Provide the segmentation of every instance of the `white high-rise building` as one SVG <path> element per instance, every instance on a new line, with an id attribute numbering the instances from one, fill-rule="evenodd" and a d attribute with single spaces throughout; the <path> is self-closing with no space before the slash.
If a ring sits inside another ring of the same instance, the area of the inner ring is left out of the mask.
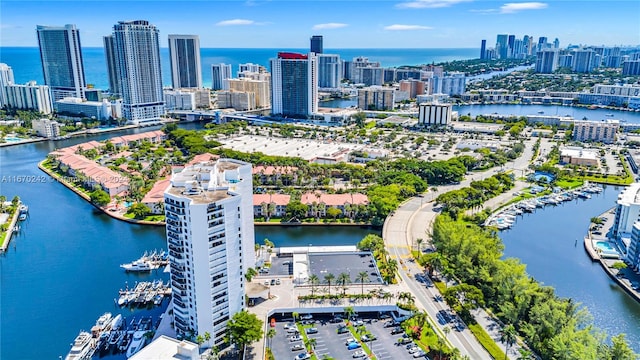
<path id="1" fill-rule="evenodd" d="M 612 234 L 614 238 L 628 237 L 632 233 L 633 224 L 640 219 L 640 183 L 633 183 L 623 190 L 618 196 L 614 222 L 612 226 Z"/>
<path id="2" fill-rule="evenodd" d="M 640 273 L 640 222 L 636 221 L 633 225 L 632 229 L 631 238 L 627 250 L 626 258 L 625 259 L 631 269 L 633 269 L 636 273 Z"/>
<path id="3" fill-rule="evenodd" d="M 63 98 L 70 97 L 85 99 L 85 90 L 86 86 L 81 48 L 79 30 L 73 25 L 68 24 L 64 26 L 37 26 L 37 33 L 42 65 L 45 84 L 49 86 L 52 94 L 53 101 L 59 100 Z"/>
<path id="4" fill-rule="evenodd" d="M 202 83 L 201 63 L 199 39 L 198 35 L 168 35 L 172 83 L 173 89 L 190 88 L 202 88 Z"/>
<path id="5" fill-rule="evenodd" d="M 283 52 L 279 52 L 277 58 L 270 60 L 271 66 L 271 90 L 272 114 L 277 115 L 299 117 L 305 118 L 313 113 L 317 113 L 318 107 L 318 74 L 317 57 L 312 53 L 308 55 L 302 54 Z"/>
<path id="6" fill-rule="evenodd" d="M 14 83 L 14 75 L 11 67 L 4 63 L 0 63 L 0 109 L 8 104 L 7 91 L 5 87 Z"/>
<path id="7" fill-rule="evenodd" d="M 239 64 L 239 67 L 238 74 L 245 72 L 258 73 L 261 71 L 262 66 L 257 64 L 249 63 L 245 63 L 243 64 Z"/>
<path id="8" fill-rule="evenodd" d="M 433 93 L 437 94 L 460 95 L 464 93 L 466 88 L 466 78 L 464 73 L 460 72 L 450 72 L 446 76 L 438 77 L 437 76 L 433 78 Z"/>
<path id="9" fill-rule="evenodd" d="M 339 55 L 327 54 L 317 54 L 318 64 L 318 88 L 338 88 L 340 85 L 341 68 L 340 57 Z"/>
<path id="10" fill-rule="evenodd" d="M 225 338 L 227 321 L 244 308 L 246 288 L 244 276 L 248 268 L 255 266 L 253 211 L 252 166 L 248 163 L 229 158 L 196 163 L 187 167 L 180 172 L 173 174 L 170 187 L 164 192 L 167 237 L 169 252 L 173 309 L 173 322 L 177 333 L 211 334 L 213 346 L 221 347 Z"/>
<path id="11" fill-rule="evenodd" d="M 5 87 L 7 98 L 7 105 L 19 109 L 31 110 L 39 112 L 43 114 L 51 114 L 53 106 L 49 87 L 45 85 L 36 85 L 34 80 L 23 85 L 13 84 L 6 86 Z"/>
<path id="12" fill-rule="evenodd" d="M 212 90 L 228 90 L 229 86 L 227 80 L 232 78 L 232 66 L 229 64 L 220 63 L 220 64 L 211 64 L 212 74 Z"/>
<path id="13" fill-rule="evenodd" d="M 160 60 L 159 31 L 155 26 L 144 20 L 136 20 L 134 21 L 121 21 L 113 27 L 114 45 L 119 82 L 122 92 L 124 117 L 134 124 L 158 122 L 160 118 L 165 112 L 163 98 L 162 80 Z"/>
<path id="14" fill-rule="evenodd" d="M 54 138 L 60 136 L 60 125 L 58 122 L 47 119 L 37 119 L 32 121 L 32 129 L 35 130 L 37 135 L 43 137 L 50 138 Z"/>

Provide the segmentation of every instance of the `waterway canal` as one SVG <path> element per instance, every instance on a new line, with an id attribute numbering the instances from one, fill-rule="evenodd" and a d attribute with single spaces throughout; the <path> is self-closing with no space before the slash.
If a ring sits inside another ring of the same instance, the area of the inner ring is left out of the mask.
<path id="1" fill-rule="evenodd" d="M 640 352 L 640 304 L 624 292 L 603 270 L 599 264 L 591 261 L 583 248 L 583 240 L 589 225 L 591 217 L 598 216 L 614 206 L 619 192 L 621 188 L 609 186 L 601 194 L 592 194 L 592 198 L 588 200 L 578 199 L 555 206 L 549 206 L 518 218 L 512 229 L 499 233 L 505 245 L 505 257 L 520 258 L 522 263 L 526 264 L 528 273 L 543 284 L 553 286 L 559 296 L 572 298 L 586 307 L 592 315 L 595 325 L 604 330 L 611 336 L 622 332 L 626 333 L 628 342 L 636 352 Z"/>

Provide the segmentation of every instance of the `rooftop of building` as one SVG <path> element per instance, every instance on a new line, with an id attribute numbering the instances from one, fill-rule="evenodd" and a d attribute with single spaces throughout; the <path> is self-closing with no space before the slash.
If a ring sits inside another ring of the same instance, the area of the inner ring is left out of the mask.
<path id="1" fill-rule="evenodd" d="M 560 156 L 568 156 L 574 158 L 586 159 L 590 159 L 597 160 L 598 158 L 598 154 L 597 150 L 592 149 L 588 149 L 580 147 L 562 147 L 558 150 L 560 150 Z"/>
<path id="2" fill-rule="evenodd" d="M 172 195 L 182 197 L 188 198 L 192 200 L 194 204 L 206 204 L 213 203 L 218 201 L 223 200 L 232 196 L 226 189 L 210 190 L 205 190 L 200 187 L 195 187 L 190 190 L 184 187 L 178 187 L 170 186 L 166 192 Z"/>
<path id="3" fill-rule="evenodd" d="M 640 204 L 640 183 L 637 182 L 630 185 L 621 192 L 618 196 L 618 204 L 627 205 L 636 204 Z"/>
<path id="4" fill-rule="evenodd" d="M 199 350 L 197 344 L 184 340 L 181 341 L 162 335 L 141 350 L 130 358 L 132 360 L 155 359 L 153 360 L 194 360 L 199 359 Z"/>

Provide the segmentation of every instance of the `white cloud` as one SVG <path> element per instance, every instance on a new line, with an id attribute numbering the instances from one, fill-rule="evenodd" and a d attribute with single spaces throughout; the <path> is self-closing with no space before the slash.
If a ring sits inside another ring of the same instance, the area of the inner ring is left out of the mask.
<path id="1" fill-rule="evenodd" d="M 548 7 L 547 3 L 537 2 L 523 2 L 521 3 L 507 3 L 500 7 L 500 13 L 505 14 L 528 10 L 535 10 L 544 9 Z"/>
<path id="2" fill-rule="evenodd" d="M 318 30 L 333 29 L 342 28 L 348 26 L 348 24 L 340 23 L 325 23 L 323 24 L 318 24 L 314 25 L 312 29 L 314 30 Z"/>
<path id="3" fill-rule="evenodd" d="M 410 1 L 400 3 L 395 6 L 401 8 L 413 8 L 411 9 L 420 8 L 438 8 L 449 7 L 458 3 L 474 1 L 472 0 L 416 0 Z"/>
<path id="4" fill-rule="evenodd" d="M 429 30 L 433 28 L 431 27 L 419 25 L 411 25 L 395 24 L 388 26 L 384 27 L 384 30 L 391 31 L 401 31 L 420 30 Z"/>
<path id="5" fill-rule="evenodd" d="M 216 26 L 230 26 L 249 25 L 255 25 L 259 24 L 252 20 L 244 19 L 232 19 L 230 20 L 226 20 L 216 23 Z"/>

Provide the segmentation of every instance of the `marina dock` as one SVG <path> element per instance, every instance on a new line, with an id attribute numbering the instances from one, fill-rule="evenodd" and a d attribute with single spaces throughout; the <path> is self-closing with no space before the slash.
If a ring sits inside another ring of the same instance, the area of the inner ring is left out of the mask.
<path id="1" fill-rule="evenodd" d="M 141 282 L 136 285 L 134 289 L 125 289 L 119 291 L 119 298 L 115 301 L 118 306 L 122 306 L 139 307 L 153 305 L 161 305 L 165 296 L 171 296 L 171 288 L 167 282 L 166 286 L 160 279 L 152 282 Z"/>

